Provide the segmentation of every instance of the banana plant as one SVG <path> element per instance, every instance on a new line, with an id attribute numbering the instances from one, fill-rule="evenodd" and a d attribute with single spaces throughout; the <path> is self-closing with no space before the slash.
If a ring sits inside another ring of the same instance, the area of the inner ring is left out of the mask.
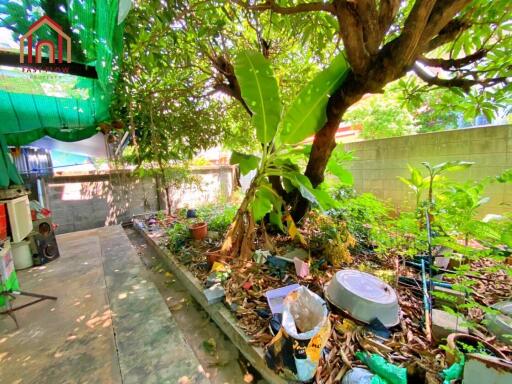
<path id="1" fill-rule="evenodd" d="M 344 81 L 350 69 L 343 53 L 337 55 L 330 65 L 315 76 L 299 93 L 285 111 L 280 100 L 279 88 L 270 63 L 262 54 L 256 51 L 242 51 L 236 58 L 234 68 L 240 86 L 242 98 L 252 113 L 251 122 L 256 131 L 256 136 L 261 145 L 261 154 L 256 155 L 234 152 L 229 163 L 239 165 L 242 175 L 255 170 L 255 175 L 240 206 L 222 247 L 222 252 L 234 255 L 239 252 L 241 257 L 249 257 L 252 253 L 252 245 L 257 227 L 256 223 L 268 214 L 271 222 L 284 231 L 283 220 L 284 202 L 281 197 L 272 187 L 268 177 L 281 176 L 285 186 L 296 188 L 301 195 L 324 210 L 334 207 L 336 203 L 326 191 L 313 187 L 309 179 L 300 172 L 299 167 L 292 159 L 298 150 L 296 146 L 308 137 L 316 133 L 324 124 L 326 120 L 325 110 L 330 96 Z M 294 224 L 290 223 L 291 216 L 285 214 L 284 218 L 290 228 L 295 228 Z"/>

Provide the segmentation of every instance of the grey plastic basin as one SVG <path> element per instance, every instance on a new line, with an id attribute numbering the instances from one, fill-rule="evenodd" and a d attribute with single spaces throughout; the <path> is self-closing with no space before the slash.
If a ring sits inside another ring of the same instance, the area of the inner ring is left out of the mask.
<path id="1" fill-rule="evenodd" d="M 399 307 L 396 293 L 393 288 L 379 278 L 367 273 L 355 270 L 341 270 L 336 273 L 325 289 L 326 297 L 330 303 L 339 308 L 346 311 L 354 318 L 366 323 L 370 323 L 373 319 L 377 318 L 388 328 L 399 324 Z"/>

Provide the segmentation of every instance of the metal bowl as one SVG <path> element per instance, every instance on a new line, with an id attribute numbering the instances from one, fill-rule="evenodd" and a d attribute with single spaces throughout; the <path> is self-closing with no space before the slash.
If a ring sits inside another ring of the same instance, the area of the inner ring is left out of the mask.
<path id="1" fill-rule="evenodd" d="M 352 317 L 365 323 L 369 323 L 376 318 L 385 326 L 389 328 L 399 323 L 399 308 L 397 296 L 393 288 L 380 279 L 370 274 L 354 270 L 342 270 L 337 272 L 328 285 L 325 290 L 326 297 L 329 302 L 335 306 L 349 313 Z"/>

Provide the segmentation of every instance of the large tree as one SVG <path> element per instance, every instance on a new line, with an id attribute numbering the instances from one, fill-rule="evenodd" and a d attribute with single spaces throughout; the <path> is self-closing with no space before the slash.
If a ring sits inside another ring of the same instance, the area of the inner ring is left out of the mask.
<path id="1" fill-rule="evenodd" d="M 403 82 L 407 97 L 412 99 L 416 90 L 447 88 L 453 93 L 453 99 L 467 111 L 490 114 L 509 99 L 509 83 L 512 61 L 509 55 L 511 22 L 511 6 L 508 0 L 418 0 L 414 1 L 384 0 L 341 0 L 319 1 L 283 0 L 220 0 L 209 2 L 198 0 L 136 2 L 133 32 L 145 64 L 138 66 L 137 71 L 148 71 L 148 64 L 155 80 L 169 72 L 177 81 L 171 86 L 181 92 L 186 88 L 189 96 L 206 99 L 206 105 L 230 110 L 238 105 L 248 118 L 253 113 L 242 97 L 233 64 L 236 53 L 244 49 L 258 50 L 273 63 L 284 103 L 289 101 L 306 79 L 310 79 L 318 70 L 327 66 L 340 51 L 344 51 L 351 68 L 346 81 L 332 93 L 325 109 L 326 122 L 316 134 L 304 173 L 315 187 L 322 183 L 327 164 L 336 145 L 335 133 L 346 111 L 368 93 L 382 93 L 386 84 L 402 78 L 407 74 L 417 76 L 419 87 L 409 81 Z M 298 193 L 285 193 L 280 178 L 271 179 L 274 188 L 286 198 L 296 219 L 302 217 L 310 205 Z M 242 127 L 250 125 L 244 114 L 230 112 L 227 116 L 236 116 L 242 123 L 229 119 L 241 137 L 250 137 Z M 222 93 L 229 96 L 235 103 L 223 98 L 215 96 Z M 181 79 L 186 72 L 188 81 Z M 179 112 L 179 107 L 169 109 Z M 179 77 L 171 72 L 182 73 Z"/>
<path id="2" fill-rule="evenodd" d="M 431 86 L 455 88 L 470 95 L 485 109 L 494 100 L 501 100 L 509 95 L 512 70 L 512 61 L 510 57 L 511 38 L 510 34 L 512 5 L 508 0 L 489 1 L 485 0 L 419 0 L 413 1 L 383 0 L 286 1 L 255 1 L 231 0 L 241 7 L 256 13 L 266 12 L 289 16 L 300 14 L 327 14 L 336 20 L 336 25 L 328 24 L 315 29 L 315 33 L 333 35 L 326 29 L 335 28 L 341 38 L 351 69 L 348 78 L 331 96 L 325 112 L 327 117 L 325 124 L 316 134 L 305 172 L 314 187 L 323 183 L 325 170 L 332 152 L 336 145 L 335 134 L 346 110 L 367 93 L 381 93 L 385 85 L 402 77 L 410 71 L 417 75 L 422 81 Z M 301 217 L 308 207 L 307 199 L 299 198 L 294 210 L 295 217 Z"/>

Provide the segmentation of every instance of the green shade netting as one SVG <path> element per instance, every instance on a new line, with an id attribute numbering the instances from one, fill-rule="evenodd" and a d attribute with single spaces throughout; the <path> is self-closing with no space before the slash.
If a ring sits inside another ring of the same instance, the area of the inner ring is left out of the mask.
<path id="1" fill-rule="evenodd" d="M 0 70 L 0 110 L 2 114 L 2 122 L 0 132 L 6 137 L 8 144 L 18 146 L 30 143 L 46 135 L 58 140 L 70 142 L 85 139 L 97 133 L 96 127 L 98 123 L 109 119 L 110 94 L 104 91 L 97 80 L 59 74 L 37 73 L 24 73 L 17 70 Z M 15 92 L 15 90 L 24 90 L 24 93 Z M 18 71 L 16 78 L 11 74 Z M 1 76 L 6 73 L 12 73 L 5 76 Z"/>
<path id="2" fill-rule="evenodd" d="M 4 136 L 8 144 L 18 146 L 30 143 L 46 135 L 61 141 L 78 141 L 89 137 L 97 133 L 97 123 L 110 119 L 109 110 L 121 55 L 123 24 L 118 22 L 119 1 L 124 4 L 126 0 L 45 0 L 34 1 L 10 1 L 5 4 L 0 4 L 0 27 L 8 28 L 16 38 L 15 43 L 19 42 L 17 37 L 27 32 L 30 25 L 42 16 L 47 15 L 57 22 L 72 39 L 72 61 L 95 67 L 99 79 L 92 79 L 51 72 L 28 73 L 14 68 L 0 67 L 0 135 Z M 46 26 L 34 32 L 34 41 L 45 39 L 52 40 L 57 47 L 56 33 Z"/>
<path id="3" fill-rule="evenodd" d="M 0 135 L 0 187 L 8 187 L 11 183 L 18 185 L 23 184 L 23 182 L 10 156 L 9 150 L 4 136 Z"/>

